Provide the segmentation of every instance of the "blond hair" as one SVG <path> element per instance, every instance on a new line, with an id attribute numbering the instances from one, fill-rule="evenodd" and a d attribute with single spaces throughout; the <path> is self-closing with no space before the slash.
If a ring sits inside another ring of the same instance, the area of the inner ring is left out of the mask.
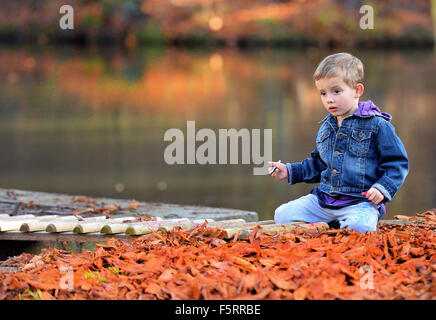
<path id="1" fill-rule="evenodd" d="M 323 59 L 316 69 L 316 70 L 313 76 L 314 80 L 316 81 L 323 78 L 336 77 L 342 77 L 344 82 L 351 87 L 354 88 L 356 87 L 357 83 L 363 83 L 364 77 L 364 69 L 363 64 L 361 60 L 348 53 L 339 53 L 330 55 Z"/>

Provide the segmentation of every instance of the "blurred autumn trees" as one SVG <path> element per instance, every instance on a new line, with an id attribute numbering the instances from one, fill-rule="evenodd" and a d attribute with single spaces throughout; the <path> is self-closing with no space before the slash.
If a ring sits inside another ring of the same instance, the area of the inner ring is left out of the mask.
<path id="1" fill-rule="evenodd" d="M 0 11 L 0 39 L 4 42 L 37 42 L 41 44 L 62 42 L 103 43 L 121 43 L 128 47 L 152 43 L 222 44 L 239 45 L 264 44 L 286 45 L 303 44 L 364 44 L 368 46 L 374 46 L 385 43 L 423 44 L 433 42 L 432 3 L 435 7 L 435 0 L 396 1 L 392 0 L 376 1 L 344 0 L 242 0 L 235 1 L 225 0 L 95 0 L 44 1 L 38 0 L 2 0 Z M 61 30 L 59 26 L 60 13 L 59 8 L 65 4 L 70 4 L 74 9 L 74 30 Z M 358 25 L 363 14 L 358 11 L 363 4 L 371 5 L 374 9 L 374 29 L 362 30 Z"/>

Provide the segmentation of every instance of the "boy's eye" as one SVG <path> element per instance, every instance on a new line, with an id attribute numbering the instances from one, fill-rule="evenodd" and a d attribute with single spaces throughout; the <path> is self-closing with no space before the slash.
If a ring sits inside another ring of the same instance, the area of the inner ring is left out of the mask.
<path id="1" fill-rule="evenodd" d="M 339 90 L 335 90 L 335 93 L 339 93 L 341 91 Z"/>
<path id="2" fill-rule="evenodd" d="M 323 96 L 327 93 L 324 92 L 319 93 Z"/>

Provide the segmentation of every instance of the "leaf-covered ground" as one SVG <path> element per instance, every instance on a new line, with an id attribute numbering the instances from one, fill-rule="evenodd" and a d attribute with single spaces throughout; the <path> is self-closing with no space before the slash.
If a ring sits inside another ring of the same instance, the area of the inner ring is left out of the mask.
<path id="1" fill-rule="evenodd" d="M 39 255 L 23 254 L 3 262 L 2 266 L 14 266 L 19 268 L 17 272 L 0 271 L 0 299 L 436 299 L 436 247 L 435 224 L 430 221 L 418 225 L 406 224 L 383 224 L 374 232 L 362 234 L 343 229 L 323 231 L 297 232 L 285 232 L 272 236 L 259 233 L 255 227 L 248 241 L 234 239 L 229 242 L 209 236 L 217 232 L 204 224 L 190 231 L 176 230 L 164 233 L 159 232 L 141 237 L 129 244 L 112 238 L 106 245 L 98 245 L 94 252 L 73 253 L 54 249 L 46 249 Z M 428 211 L 431 217 L 436 212 Z"/>

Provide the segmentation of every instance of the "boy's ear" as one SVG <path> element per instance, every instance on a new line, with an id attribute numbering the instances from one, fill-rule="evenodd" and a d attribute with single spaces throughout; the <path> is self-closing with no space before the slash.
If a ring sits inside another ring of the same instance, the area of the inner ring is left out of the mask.
<path id="1" fill-rule="evenodd" d="M 356 88 L 356 93 L 355 98 L 359 98 L 363 95 L 364 89 L 364 85 L 361 83 L 357 83 Z"/>

